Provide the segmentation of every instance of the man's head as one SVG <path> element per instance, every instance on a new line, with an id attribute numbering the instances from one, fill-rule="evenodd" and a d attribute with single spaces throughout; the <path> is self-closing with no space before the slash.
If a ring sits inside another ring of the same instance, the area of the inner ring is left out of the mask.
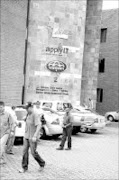
<path id="1" fill-rule="evenodd" d="M 70 114 L 71 108 L 66 108 L 65 111 L 68 116 L 69 112 Z"/>
<path id="2" fill-rule="evenodd" d="M 5 103 L 2 101 L 0 101 L 0 113 L 4 112 L 5 107 Z"/>
<path id="3" fill-rule="evenodd" d="M 28 102 L 26 106 L 26 109 L 29 114 L 31 114 L 33 111 L 33 106 L 32 102 Z"/>
<path id="4" fill-rule="evenodd" d="M 40 106 L 40 102 L 38 101 L 34 104 L 36 104 L 36 108 L 38 108 L 39 110 Z"/>
<path id="5" fill-rule="evenodd" d="M 13 111 L 14 110 L 17 108 L 14 106 L 11 107 Z"/>

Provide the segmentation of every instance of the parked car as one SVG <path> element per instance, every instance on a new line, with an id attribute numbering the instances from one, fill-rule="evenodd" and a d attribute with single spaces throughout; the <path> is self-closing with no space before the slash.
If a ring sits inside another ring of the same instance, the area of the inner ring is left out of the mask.
<path id="1" fill-rule="evenodd" d="M 62 116 L 55 111 L 49 108 L 45 107 L 43 107 L 42 110 L 41 120 L 42 124 L 41 133 L 41 137 L 44 138 L 47 136 L 52 136 L 56 138 L 57 138 L 63 133 L 62 124 L 63 120 L 63 116 Z"/>
<path id="2" fill-rule="evenodd" d="M 111 121 L 111 122 L 115 120 L 115 121 L 119 121 L 119 110 L 116 111 L 108 112 L 105 114 L 105 118 L 109 121 Z"/>
<path id="3" fill-rule="evenodd" d="M 25 131 L 25 123 L 24 119 L 25 119 L 27 113 L 25 109 L 21 107 L 19 107 L 15 108 L 15 110 L 14 112 L 10 106 L 5 106 L 5 110 L 11 114 L 13 118 L 15 118 L 17 122 L 17 124 L 15 132 L 15 139 L 19 139 L 17 138 L 23 139 Z"/>
<path id="4" fill-rule="evenodd" d="M 86 107 L 81 106 L 73 107 L 71 103 L 70 102 L 52 101 L 41 101 L 41 106 L 39 107 L 43 108 L 43 107 L 51 109 L 53 111 L 59 113 L 62 118 L 63 121 L 63 116 L 65 113 L 65 109 L 68 107 L 72 107 L 71 113 L 73 117 L 73 134 L 75 134 L 79 132 L 87 132 L 89 130 L 94 133 L 95 132 L 100 129 L 104 128 L 106 124 L 106 120 L 104 116 L 102 116 L 97 113 L 85 108 Z M 49 114 L 47 114 L 47 121 L 48 123 L 48 119 L 52 119 L 52 114 L 49 113 Z M 48 117 L 49 115 L 50 114 L 50 117 Z M 46 114 L 45 112 L 43 113 Z M 47 109 L 46 111 L 47 113 Z M 59 119 L 61 119 L 60 117 Z"/>
<path id="5" fill-rule="evenodd" d="M 106 121 L 104 116 L 102 116 L 95 112 L 92 112 L 92 111 L 81 106 L 77 106 L 79 107 L 74 107 L 71 111 L 72 116 L 73 114 L 73 133 L 75 134 L 79 132 L 84 132 L 82 133 L 89 131 L 89 130 L 93 133 L 100 129 L 104 128 L 106 124 Z"/>
<path id="6" fill-rule="evenodd" d="M 18 138 L 19 138 L 23 139 L 25 132 L 25 120 L 27 113 L 27 111 L 25 109 L 21 108 L 16 108 L 15 111 L 17 118 L 18 124 L 16 128 L 15 135 L 16 140 Z"/>

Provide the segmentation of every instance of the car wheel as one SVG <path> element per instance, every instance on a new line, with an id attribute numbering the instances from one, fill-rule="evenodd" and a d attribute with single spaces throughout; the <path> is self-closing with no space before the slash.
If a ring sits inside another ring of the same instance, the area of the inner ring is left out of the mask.
<path id="1" fill-rule="evenodd" d="M 97 130 L 98 129 L 90 129 L 91 133 L 95 133 Z"/>
<path id="2" fill-rule="evenodd" d="M 41 138 L 44 138 L 42 139 L 46 138 L 46 133 L 44 128 L 43 127 L 40 131 L 42 135 L 41 134 Z"/>
<path id="3" fill-rule="evenodd" d="M 114 121 L 114 117 L 111 115 L 110 115 L 106 118 L 110 121 Z"/>
<path id="4" fill-rule="evenodd" d="M 80 127 L 80 132 L 82 133 L 86 133 L 88 130 L 88 128 L 84 127 Z"/>
<path id="5" fill-rule="evenodd" d="M 59 134 L 57 135 L 53 135 L 53 138 L 56 139 L 60 136 Z"/>
<path id="6" fill-rule="evenodd" d="M 73 127 L 72 135 L 77 135 L 75 134 L 79 133 L 80 129 L 80 127 Z"/>

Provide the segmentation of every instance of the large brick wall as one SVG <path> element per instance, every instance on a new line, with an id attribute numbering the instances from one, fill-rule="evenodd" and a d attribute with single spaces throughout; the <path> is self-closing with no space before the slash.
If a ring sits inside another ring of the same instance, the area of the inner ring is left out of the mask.
<path id="1" fill-rule="evenodd" d="M 27 5 L 27 0 L 1 0 L 1 41 L 1 90 L 0 98 L 8 104 L 20 104 L 22 100 L 22 87 L 24 83 L 23 78 L 24 78 L 23 73 L 25 46 L 26 27 Z M 96 99 L 97 77 L 98 66 L 99 46 L 100 41 L 99 35 L 102 0 L 87 0 L 86 24 L 85 31 L 86 31 L 85 36 L 85 42 L 84 53 L 80 52 L 80 56 L 79 60 L 82 62 L 82 56 L 84 56 L 83 61 L 83 68 L 82 67 L 82 63 L 79 68 L 71 62 L 71 69 L 72 73 L 74 68 L 77 73 L 80 69 L 80 74 L 82 70 L 83 70 L 82 77 L 82 86 L 80 80 L 79 87 L 75 88 L 76 90 L 81 87 L 81 100 L 82 103 L 90 97 L 95 101 Z M 71 20 L 77 13 L 79 11 L 79 16 L 83 16 L 80 13 L 85 13 L 85 7 L 80 6 L 78 11 L 73 11 L 73 6 L 66 10 L 66 17 L 68 18 L 71 13 Z M 78 32 L 80 37 L 80 32 L 82 33 L 81 43 L 83 40 L 83 32 L 80 31 L 84 29 L 80 27 L 80 23 L 83 23 L 83 28 L 85 21 L 80 22 L 80 17 L 78 21 L 78 19 L 74 21 L 75 27 L 79 22 Z M 71 39 L 71 45 L 77 47 L 78 40 Z M 62 18 L 64 11 L 63 5 L 60 9 Z M 39 51 L 35 54 L 35 58 L 39 56 Z M 52 26 L 52 17 L 50 16 L 51 19 L 50 26 Z M 36 3 L 36 11 L 38 10 L 39 6 L 38 7 Z M 55 8 L 52 8 L 52 14 L 54 12 Z M 67 45 L 65 39 L 63 45 Z M 42 26 L 43 22 L 38 19 Z M 55 18 L 56 23 L 58 20 L 58 18 Z M 78 58 L 78 52 L 75 57 Z M 36 12 L 36 14 L 36 20 L 38 17 Z M 29 51 L 27 55 L 29 59 Z M 72 25 L 69 29 L 70 30 L 72 29 Z M 70 57 L 71 58 L 73 57 L 73 53 Z M 83 49 L 83 42 L 81 48 Z M 80 95 L 79 91 L 78 98 Z M 33 49 L 31 50 L 36 52 Z M 58 43 L 56 40 L 56 44 Z M 65 83 L 69 83 L 68 81 Z M 34 23 L 35 21 L 31 22 Z M 60 41 L 63 42 L 63 40 Z M 30 44 L 27 45 L 30 46 Z M 77 83 L 77 81 L 74 82 Z"/>
<path id="2" fill-rule="evenodd" d="M 0 76 L 1 80 L 0 85 L 0 99 L 4 101 L 5 101 L 5 103 L 9 105 L 12 104 L 20 104 L 22 99 L 22 95 L 23 77 L 24 56 L 25 46 L 26 26 L 27 6 L 27 0 L 1 0 L 1 44 L 0 48 L 1 52 L 0 59 L 0 66 L 1 64 L 0 71 Z"/>
<path id="3" fill-rule="evenodd" d="M 81 83 L 82 73 L 83 52 L 84 48 L 85 29 L 85 25 L 86 11 L 87 0 L 79 1 L 74 1 L 70 0 L 66 1 L 60 0 L 53 1 L 51 0 L 45 1 L 31 0 L 30 7 L 30 20 L 28 32 L 28 44 L 27 69 L 26 94 L 26 101 L 35 101 L 43 99 L 48 100 L 70 101 L 73 103 L 80 102 Z M 64 64 L 66 65 L 66 69 L 60 72 L 57 78 L 57 71 L 52 71 L 47 68 L 48 62 L 51 68 L 60 68 Z M 59 47 L 63 50 L 63 53 L 58 53 Z"/>
<path id="4" fill-rule="evenodd" d="M 118 109 L 119 109 L 119 53 L 118 55 L 119 47 L 119 41 L 118 43 L 119 38 L 118 34 L 119 29 L 118 22 L 119 13 L 119 9 L 115 9 L 111 10 L 107 10 L 103 11 L 102 18 L 102 28 L 107 28 L 107 35 L 106 42 L 100 44 L 100 58 L 105 58 L 105 72 L 103 73 L 99 73 L 98 78 L 98 88 L 102 88 L 104 92 L 103 95 L 103 101 L 102 103 L 98 102 L 97 105 L 97 111 L 103 114 L 108 111 L 114 111 Z"/>
<path id="5" fill-rule="evenodd" d="M 102 4 L 102 0 L 88 0 L 87 3 L 87 11 L 86 20 L 85 39 L 84 54 L 83 61 L 83 65 L 82 82 L 81 104 L 87 104 L 89 98 L 91 98 L 93 100 L 94 104 L 94 108 L 96 108 L 96 104 L 97 92 L 96 94 L 97 86 L 98 67 L 99 50 L 100 42 L 100 32 L 101 22 Z"/>

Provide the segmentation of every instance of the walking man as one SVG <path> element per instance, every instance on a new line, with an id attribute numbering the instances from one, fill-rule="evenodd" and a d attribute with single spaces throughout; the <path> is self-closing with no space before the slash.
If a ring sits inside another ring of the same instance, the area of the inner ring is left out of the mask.
<path id="1" fill-rule="evenodd" d="M 36 150 L 37 146 L 37 140 L 39 136 L 39 133 L 41 126 L 39 115 L 34 111 L 33 105 L 32 103 L 28 103 L 28 105 L 26 106 L 28 114 L 27 115 L 26 120 L 26 124 L 24 140 L 23 156 L 22 159 L 22 169 L 18 171 L 21 173 L 27 172 L 26 171 L 28 170 L 29 154 L 29 148 L 30 146 L 32 156 L 33 156 L 35 160 L 36 160 L 40 167 L 40 170 L 44 170 L 43 169 L 45 165 L 45 162 L 40 156 Z"/>
<path id="2" fill-rule="evenodd" d="M 10 113 L 6 112 L 5 109 L 5 103 L 1 101 L 0 102 L 0 159 L 1 163 L 0 161 L 1 164 L 5 164 L 6 162 L 6 158 L 5 154 L 6 144 L 9 136 L 13 136 L 14 134 L 14 121 Z"/>
<path id="3" fill-rule="evenodd" d="M 9 154 L 13 155 L 14 154 L 13 149 L 15 138 L 15 133 L 16 127 L 18 124 L 17 117 L 15 113 L 15 108 L 16 107 L 12 106 L 11 111 L 12 116 L 14 120 L 14 125 L 13 136 L 9 136 L 7 143 L 6 153 Z"/>
<path id="4" fill-rule="evenodd" d="M 63 122 L 63 134 L 61 142 L 59 148 L 56 149 L 59 150 L 63 150 L 64 148 L 65 143 L 67 138 L 68 138 L 67 147 L 65 150 L 71 150 L 71 145 L 72 147 L 71 141 L 72 129 L 73 129 L 72 125 L 73 119 L 72 115 L 70 113 L 71 108 L 67 108 L 66 111 Z"/>

